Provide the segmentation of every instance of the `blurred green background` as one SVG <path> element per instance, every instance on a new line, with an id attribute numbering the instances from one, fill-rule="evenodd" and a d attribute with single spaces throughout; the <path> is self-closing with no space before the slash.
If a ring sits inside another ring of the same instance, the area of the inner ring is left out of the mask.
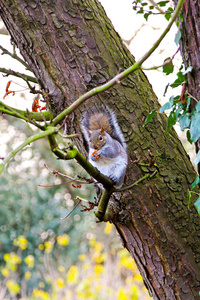
<path id="1" fill-rule="evenodd" d="M 69 162 L 58 161 L 49 150 L 47 140 L 37 141 L 15 156 L 4 171 L 0 179 L 0 299 L 29 299 L 33 300 L 48 299 L 103 299 L 107 300 L 112 299 L 124 300 L 129 299 L 149 299 L 148 293 L 143 285 L 142 279 L 133 260 L 127 251 L 123 248 L 112 224 L 108 223 L 96 223 L 93 211 L 81 212 L 81 206 L 77 207 L 67 219 L 60 220 L 71 211 L 76 203 L 76 195 L 94 201 L 94 185 L 82 185 L 81 189 L 75 189 L 69 179 L 51 174 L 44 166 L 45 163 L 51 170 L 57 170 L 70 176 L 75 177 L 78 173 L 82 176 L 87 176 L 75 161 Z M 24 122 L 7 116 L 1 117 L 0 122 L 1 139 L 0 152 L 2 158 L 29 136 L 33 134 L 34 129 Z M 66 141 L 62 140 L 64 146 Z"/>

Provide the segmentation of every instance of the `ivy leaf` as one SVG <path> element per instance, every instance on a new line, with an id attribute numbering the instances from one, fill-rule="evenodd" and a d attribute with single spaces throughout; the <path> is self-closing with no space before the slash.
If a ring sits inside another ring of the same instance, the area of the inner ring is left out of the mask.
<path id="1" fill-rule="evenodd" d="M 193 141 L 191 139 L 190 130 L 187 130 L 186 135 L 187 139 L 190 144 L 193 144 Z"/>
<path id="2" fill-rule="evenodd" d="M 160 109 L 159 112 L 162 113 L 166 110 L 170 109 L 173 105 L 174 96 L 171 96 L 169 102 L 165 103 Z"/>
<path id="3" fill-rule="evenodd" d="M 145 20 L 147 21 L 150 14 L 151 13 L 145 13 L 144 16 Z"/>
<path id="4" fill-rule="evenodd" d="M 171 17 L 171 15 L 174 11 L 170 6 L 167 11 L 165 13 L 165 17 L 167 20 L 168 22 Z"/>
<path id="5" fill-rule="evenodd" d="M 197 210 L 199 215 L 200 215 L 200 195 L 194 204 L 194 206 L 195 206 Z"/>
<path id="6" fill-rule="evenodd" d="M 191 117 L 191 124 L 190 129 L 191 139 L 194 143 L 195 142 L 200 138 L 200 114 L 198 113 L 194 113 Z"/>
<path id="7" fill-rule="evenodd" d="M 161 1 L 156 4 L 159 5 L 161 7 L 167 6 L 165 5 L 170 2 L 168 1 Z"/>
<path id="8" fill-rule="evenodd" d="M 174 81 L 175 82 L 170 85 L 173 89 L 174 88 L 180 86 L 185 80 L 185 78 L 182 72 L 178 72 L 177 75 L 177 79 Z"/>
<path id="9" fill-rule="evenodd" d="M 191 101 L 191 98 L 189 96 L 187 99 L 187 105 L 185 111 L 188 111 Z"/>
<path id="10" fill-rule="evenodd" d="M 168 83 L 165 88 L 163 96 L 165 96 L 167 92 L 168 88 L 170 85 L 169 83 Z"/>
<path id="11" fill-rule="evenodd" d="M 191 120 L 188 114 L 182 114 L 179 118 L 180 128 L 181 126 L 181 131 L 185 130 L 183 129 L 189 128 L 191 121 Z"/>
<path id="12" fill-rule="evenodd" d="M 176 115 L 174 111 L 171 111 L 169 117 L 168 118 L 167 131 L 165 132 L 169 132 L 169 129 L 173 127 L 173 124 L 174 126 L 177 120 Z"/>
<path id="13" fill-rule="evenodd" d="M 197 165 L 198 165 L 198 164 L 200 161 L 200 151 L 198 151 L 198 153 L 194 161 L 194 164 Z"/>
<path id="14" fill-rule="evenodd" d="M 195 107 L 195 110 L 198 112 L 200 112 L 200 102 L 198 102 Z"/>
<path id="15" fill-rule="evenodd" d="M 151 111 L 148 115 L 143 125 L 143 127 L 152 120 L 153 117 L 156 111 L 155 109 Z"/>
<path id="16" fill-rule="evenodd" d="M 174 68 L 172 61 L 170 58 L 167 58 L 164 60 L 163 71 L 166 75 L 168 75 L 173 72 Z"/>
<path id="17" fill-rule="evenodd" d="M 192 72 L 193 68 L 194 67 L 190 66 L 181 74 L 185 75 L 190 72 Z"/>
<path id="18" fill-rule="evenodd" d="M 191 187 L 192 191 L 195 187 L 197 185 L 200 183 L 200 179 L 198 175 L 192 184 Z"/>

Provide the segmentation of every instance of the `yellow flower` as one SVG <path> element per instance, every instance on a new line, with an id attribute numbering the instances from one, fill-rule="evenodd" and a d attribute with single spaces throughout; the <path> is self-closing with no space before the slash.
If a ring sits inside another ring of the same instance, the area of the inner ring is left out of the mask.
<path id="1" fill-rule="evenodd" d="M 108 234 L 112 231 L 113 225 L 114 224 L 112 224 L 108 222 L 107 221 L 104 231 L 107 235 Z"/>
<path id="2" fill-rule="evenodd" d="M 44 245 L 43 244 L 39 244 L 38 247 L 40 250 L 44 250 Z"/>
<path id="3" fill-rule="evenodd" d="M 37 298 L 35 299 L 46 300 L 51 300 L 51 299 L 47 292 L 44 291 L 36 288 L 33 290 L 32 296 L 35 297 Z"/>
<path id="4" fill-rule="evenodd" d="M 96 242 L 95 238 L 91 238 L 89 241 L 91 247 L 94 247 L 96 243 Z"/>
<path id="5" fill-rule="evenodd" d="M 121 286 L 118 292 L 117 300 L 129 300 L 126 295 L 124 290 Z"/>
<path id="6" fill-rule="evenodd" d="M 3 257 L 5 261 L 8 261 L 10 257 L 10 254 L 6 253 L 5 253 Z"/>
<path id="7" fill-rule="evenodd" d="M 98 264 L 100 264 L 104 262 L 105 262 L 105 261 L 107 257 L 106 253 L 102 253 L 96 252 L 92 255 L 92 260 Z"/>
<path id="8" fill-rule="evenodd" d="M 54 242 L 50 240 L 51 241 L 46 241 L 44 244 L 46 254 L 47 253 L 51 253 L 52 249 L 53 251 Z"/>
<path id="9" fill-rule="evenodd" d="M 102 265 L 98 265 L 100 264 L 94 266 L 94 271 L 95 275 L 100 276 L 104 270 L 104 266 Z"/>
<path id="10" fill-rule="evenodd" d="M 15 238 L 13 243 L 14 245 L 19 247 L 23 250 L 25 250 L 27 247 L 28 242 L 26 238 L 22 235 L 19 235 L 16 239 Z"/>
<path id="11" fill-rule="evenodd" d="M 136 285 L 132 285 L 130 288 L 129 295 L 130 293 L 130 299 L 133 300 L 137 300 L 139 297 L 139 289 Z"/>
<path id="12" fill-rule="evenodd" d="M 33 255 L 30 255 L 26 256 L 24 260 L 26 264 L 27 264 L 29 268 L 33 268 L 34 266 L 34 259 Z"/>
<path id="13" fill-rule="evenodd" d="M 84 254 L 80 254 L 79 256 L 79 260 L 84 261 L 86 259 L 86 255 Z"/>
<path id="14" fill-rule="evenodd" d="M 134 261 L 129 255 L 127 251 L 127 250 L 124 249 L 119 252 L 120 259 L 119 257 L 118 266 L 120 267 L 124 267 L 128 269 L 130 269 L 134 272 L 138 271 L 137 270 L 137 269 L 136 265 Z"/>
<path id="15" fill-rule="evenodd" d="M 134 277 L 134 281 L 141 283 L 143 282 L 143 279 L 141 275 L 140 274 L 136 274 Z"/>
<path id="16" fill-rule="evenodd" d="M 22 260 L 21 259 L 20 257 L 13 252 L 11 252 L 10 255 L 10 259 L 16 264 L 20 264 Z"/>
<path id="17" fill-rule="evenodd" d="M 7 277 L 9 275 L 10 271 L 8 268 L 2 268 L 1 272 L 4 277 Z"/>
<path id="18" fill-rule="evenodd" d="M 61 235 L 57 237 L 57 241 L 58 245 L 60 245 L 64 246 L 68 245 L 69 241 L 69 236 L 66 234 L 62 235 L 61 237 Z"/>
<path id="19" fill-rule="evenodd" d="M 100 252 L 102 251 L 104 245 L 102 245 L 104 244 L 100 242 L 96 242 L 95 247 L 95 251 Z"/>
<path id="20" fill-rule="evenodd" d="M 18 284 L 13 280 L 9 280 L 6 282 L 6 286 L 11 294 L 18 294 L 20 290 L 20 288 L 19 284 Z"/>
<path id="21" fill-rule="evenodd" d="M 57 277 L 56 284 L 60 289 L 61 289 L 65 287 L 64 280 L 63 279 L 59 277 L 58 279 Z"/>
<path id="22" fill-rule="evenodd" d="M 25 274 L 25 279 L 26 281 L 30 280 L 31 276 L 31 272 L 30 271 L 26 271 Z"/>
<path id="23" fill-rule="evenodd" d="M 66 279 L 67 283 L 77 284 L 76 283 L 78 282 L 78 278 L 79 272 L 77 267 L 75 266 L 71 266 L 68 271 L 67 274 Z"/>
<path id="24" fill-rule="evenodd" d="M 10 270 L 14 271 L 14 273 L 17 269 L 17 264 L 20 264 L 22 260 L 20 260 L 22 259 L 18 256 L 13 252 L 12 252 L 9 254 L 6 253 L 4 256 L 4 260 L 6 261 L 6 267 Z"/>

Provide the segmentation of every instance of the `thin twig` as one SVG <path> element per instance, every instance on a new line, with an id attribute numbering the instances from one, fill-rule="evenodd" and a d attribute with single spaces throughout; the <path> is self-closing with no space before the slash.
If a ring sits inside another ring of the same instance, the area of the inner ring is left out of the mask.
<path id="1" fill-rule="evenodd" d="M 88 180 L 87 182 L 87 180 L 85 181 L 75 178 L 74 178 L 68 175 L 62 173 L 57 170 L 51 170 L 45 163 L 44 166 L 48 171 L 54 175 L 59 175 L 65 178 L 70 179 L 70 182 L 73 181 L 83 184 L 89 184 L 92 183 Z"/>
<path id="2" fill-rule="evenodd" d="M 128 190 L 139 184 L 141 182 L 145 180 L 146 179 L 151 178 L 159 171 L 155 170 L 152 174 L 147 174 L 145 175 L 141 178 L 135 182 L 128 186 L 122 187 L 124 188 L 116 189 L 115 188 L 114 192 L 120 192 Z"/>
<path id="3" fill-rule="evenodd" d="M 77 207 L 81 202 L 81 200 L 79 200 L 79 201 L 74 207 L 65 217 L 59 219 L 63 220 L 67 219 L 71 214 Z"/>
<path id="4" fill-rule="evenodd" d="M 2 46 L 0 44 L 0 49 L 3 51 L 2 55 L 5 54 L 9 55 L 10 56 L 14 59 L 18 61 L 23 65 L 24 65 L 27 70 L 31 71 L 31 70 L 27 63 L 22 59 L 15 53 L 12 53 L 10 52 Z"/>

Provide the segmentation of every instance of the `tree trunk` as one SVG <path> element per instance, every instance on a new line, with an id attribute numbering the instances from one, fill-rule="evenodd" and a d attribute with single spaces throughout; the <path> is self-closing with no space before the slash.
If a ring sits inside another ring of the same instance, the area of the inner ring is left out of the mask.
<path id="1" fill-rule="evenodd" d="M 190 161 L 174 130 L 166 134 L 166 116 L 159 114 L 146 126 L 142 126 L 145 118 L 152 109 L 160 109 L 157 99 L 145 76 L 141 71 L 137 71 L 121 82 L 110 89 L 90 99 L 73 114 L 68 119 L 68 132 L 79 132 L 79 122 L 83 111 L 101 109 L 102 104 L 106 104 L 115 111 L 128 145 L 129 163 L 125 183 L 130 184 L 148 173 L 152 174 L 157 169 L 157 174 L 150 179 L 142 182 L 129 191 L 124 192 L 121 198 L 117 197 L 112 201 L 110 209 L 115 213 L 114 223 L 126 247 L 136 262 L 146 285 L 154 299 L 198 299 L 200 288 L 200 220 L 194 206 L 188 207 L 186 197 L 196 174 Z M 134 59 L 125 47 L 106 16 L 102 6 L 95 0 L 79 0 L 37 1 L 19 0 L 15 2 L 7 0 L 1 0 L 0 7 L 3 20 L 13 39 L 19 48 L 22 55 L 33 71 L 42 88 L 49 91 L 50 103 L 55 115 L 74 101 L 81 95 L 92 88 L 101 85 L 116 75 L 120 68 L 125 69 L 134 63 Z M 83 144 L 80 137 L 78 144 L 84 154 Z"/>

